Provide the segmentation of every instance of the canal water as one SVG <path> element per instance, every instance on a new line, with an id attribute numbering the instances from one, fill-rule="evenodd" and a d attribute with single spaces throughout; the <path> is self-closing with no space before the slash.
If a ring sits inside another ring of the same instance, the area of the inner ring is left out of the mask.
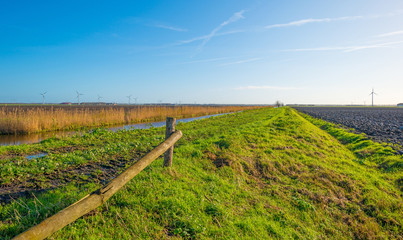
<path id="1" fill-rule="evenodd" d="M 15 145 L 36 143 L 51 137 L 58 137 L 71 136 L 81 131 L 54 131 L 52 132 L 36 133 L 24 135 L 0 135 L 0 145 Z M 165 120 L 160 122 L 142 123 L 138 124 L 118 125 L 108 127 L 104 127 L 112 131 L 117 131 L 123 129 L 147 129 L 153 127 L 161 127 L 165 126 Z M 218 114 L 195 117 L 191 118 L 177 119 L 177 122 L 184 122 L 182 123 L 190 122 L 196 120 L 201 119 L 228 114 L 229 113 L 221 113 L 223 114 Z M 84 131 L 90 131 L 89 129 Z"/>

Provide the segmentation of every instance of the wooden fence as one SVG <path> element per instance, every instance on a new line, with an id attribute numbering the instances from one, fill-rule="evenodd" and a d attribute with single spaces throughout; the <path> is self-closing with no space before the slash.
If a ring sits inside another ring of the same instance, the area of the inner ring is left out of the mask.
<path id="1" fill-rule="evenodd" d="M 164 159 L 164 166 L 172 166 L 172 160 L 173 146 L 182 136 L 182 131 L 174 131 L 175 127 L 175 118 L 167 118 L 166 140 L 114 179 L 104 186 L 64 209 L 33 227 L 13 238 L 14 240 L 30 239 L 34 240 L 43 239 L 49 236 L 53 233 L 61 229 L 72 222 L 103 204 L 135 176 L 139 173 L 161 155 L 166 152 Z"/>

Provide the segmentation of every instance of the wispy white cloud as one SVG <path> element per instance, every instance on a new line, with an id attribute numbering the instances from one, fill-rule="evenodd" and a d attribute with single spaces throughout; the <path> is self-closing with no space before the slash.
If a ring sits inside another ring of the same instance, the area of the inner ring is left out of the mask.
<path id="1" fill-rule="evenodd" d="M 186 29 L 177 27 L 168 25 L 160 24 L 156 24 L 154 25 L 150 25 L 153 27 L 165 29 L 179 32 L 185 32 L 189 30 Z"/>
<path id="2" fill-rule="evenodd" d="M 207 39 L 210 36 L 208 35 L 203 35 L 205 36 L 201 36 L 186 40 L 183 40 L 179 41 L 173 45 L 179 45 L 191 43 L 197 41 L 199 41 Z M 244 30 L 234 30 L 230 31 L 219 33 L 216 34 L 215 37 L 219 36 L 223 36 L 232 34 L 244 32 Z"/>
<path id="3" fill-rule="evenodd" d="M 316 48 L 306 48 L 288 49 L 282 51 L 287 52 L 300 52 L 317 51 L 335 51 L 339 50 L 343 51 L 344 50 L 349 49 L 349 47 L 318 47 Z"/>
<path id="4" fill-rule="evenodd" d="M 399 31 L 397 31 L 381 34 L 376 37 L 387 37 L 399 35 L 403 35 L 403 30 Z"/>
<path id="5" fill-rule="evenodd" d="M 204 63 L 215 62 L 229 59 L 229 57 L 222 57 L 218 58 L 204 59 L 203 59 L 191 61 L 178 63 L 174 64 L 170 64 L 173 65 L 178 65 L 187 64 L 200 63 Z"/>
<path id="6" fill-rule="evenodd" d="M 300 26 L 312 23 L 334 22 L 337 21 L 347 21 L 359 19 L 370 19 L 386 17 L 392 17 L 394 16 L 403 14 L 403 10 L 398 10 L 396 11 L 391 13 L 375 15 L 359 16 L 361 15 L 355 16 L 348 16 L 333 18 L 310 18 L 293 21 L 287 23 L 275 24 L 265 26 L 266 29 L 276 28 L 289 27 L 293 27 Z"/>
<path id="7" fill-rule="evenodd" d="M 295 52 L 314 51 L 337 51 L 350 52 L 367 49 L 382 48 L 390 47 L 394 45 L 396 45 L 403 44 L 403 41 L 397 41 L 393 42 L 388 42 L 376 44 L 366 45 L 349 46 L 329 47 L 308 48 L 292 49 L 288 49 L 283 51 L 291 52 Z"/>
<path id="8" fill-rule="evenodd" d="M 273 90 L 295 90 L 300 88 L 291 87 L 287 87 L 273 86 L 264 85 L 262 86 L 248 86 L 238 87 L 234 89 L 237 90 L 266 90 L 264 89 Z"/>
<path id="9" fill-rule="evenodd" d="M 253 62 L 263 59 L 261 58 L 253 58 L 249 59 L 243 60 L 233 62 L 225 63 L 218 65 L 221 66 L 225 66 L 239 64 Z"/>
<path id="10" fill-rule="evenodd" d="M 203 41 L 198 48 L 198 51 L 201 51 L 204 46 L 214 37 L 218 34 L 218 30 L 219 31 L 225 26 L 229 24 L 237 21 L 246 17 L 243 16 L 245 10 L 241 10 L 241 11 L 235 13 L 227 20 L 223 22 L 218 26 L 212 30 L 209 34 L 203 37 Z"/>
<path id="11" fill-rule="evenodd" d="M 138 24 L 149 27 L 165 29 L 180 32 L 184 32 L 188 31 L 187 29 L 176 26 L 174 26 L 168 23 L 159 21 L 152 19 L 143 18 L 135 17 L 130 17 L 124 20 L 124 22 L 131 24 Z"/>
<path id="12" fill-rule="evenodd" d="M 329 18 L 316 18 L 318 19 L 312 18 L 299 20 L 286 23 L 278 24 L 276 24 L 265 26 L 266 29 L 276 28 L 289 27 L 296 26 L 300 26 L 311 23 L 329 22 L 340 21 L 353 20 L 363 18 L 363 16 L 345 16 L 347 17 Z"/>
<path id="13" fill-rule="evenodd" d="M 366 45 L 351 47 L 350 49 L 346 49 L 344 52 L 351 52 L 366 49 L 380 48 L 384 48 L 389 47 L 394 45 L 398 45 L 403 43 L 403 41 L 397 41 L 393 42 L 389 42 L 376 44 L 370 45 Z"/>

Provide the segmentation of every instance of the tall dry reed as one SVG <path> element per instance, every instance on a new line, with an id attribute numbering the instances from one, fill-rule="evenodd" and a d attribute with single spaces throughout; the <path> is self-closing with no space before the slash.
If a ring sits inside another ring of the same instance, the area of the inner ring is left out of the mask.
<path id="1" fill-rule="evenodd" d="M 207 106 L 181 105 L 177 106 L 165 105 L 149 105 L 119 106 L 62 106 L 58 105 L 52 106 L 6 106 L 0 107 L 0 134 L 22 134 L 67 129 L 77 129 L 83 127 L 106 126 L 108 125 L 134 123 L 162 120 L 169 116 L 180 118 L 239 111 L 248 109 L 257 108 L 256 106 L 223 106 L 215 105 Z"/>

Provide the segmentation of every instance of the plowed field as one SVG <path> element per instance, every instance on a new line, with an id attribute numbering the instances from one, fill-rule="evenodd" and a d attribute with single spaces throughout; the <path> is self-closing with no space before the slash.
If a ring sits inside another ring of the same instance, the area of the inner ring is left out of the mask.
<path id="1" fill-rule="evenodd" d="M 377 141 L 391 143 L 391 144 L 400 145 L 403 149 L 403 108 L 388 108 L 376 107 L 372 108 L 368 107 L 295 107 L 297 110 L 316 118 L 318 118 L 338 124 L 340 124 L 366 134 L 373 139 Z M 403 150 L 400 149 L 398 153 L 403 154 Z"/>

